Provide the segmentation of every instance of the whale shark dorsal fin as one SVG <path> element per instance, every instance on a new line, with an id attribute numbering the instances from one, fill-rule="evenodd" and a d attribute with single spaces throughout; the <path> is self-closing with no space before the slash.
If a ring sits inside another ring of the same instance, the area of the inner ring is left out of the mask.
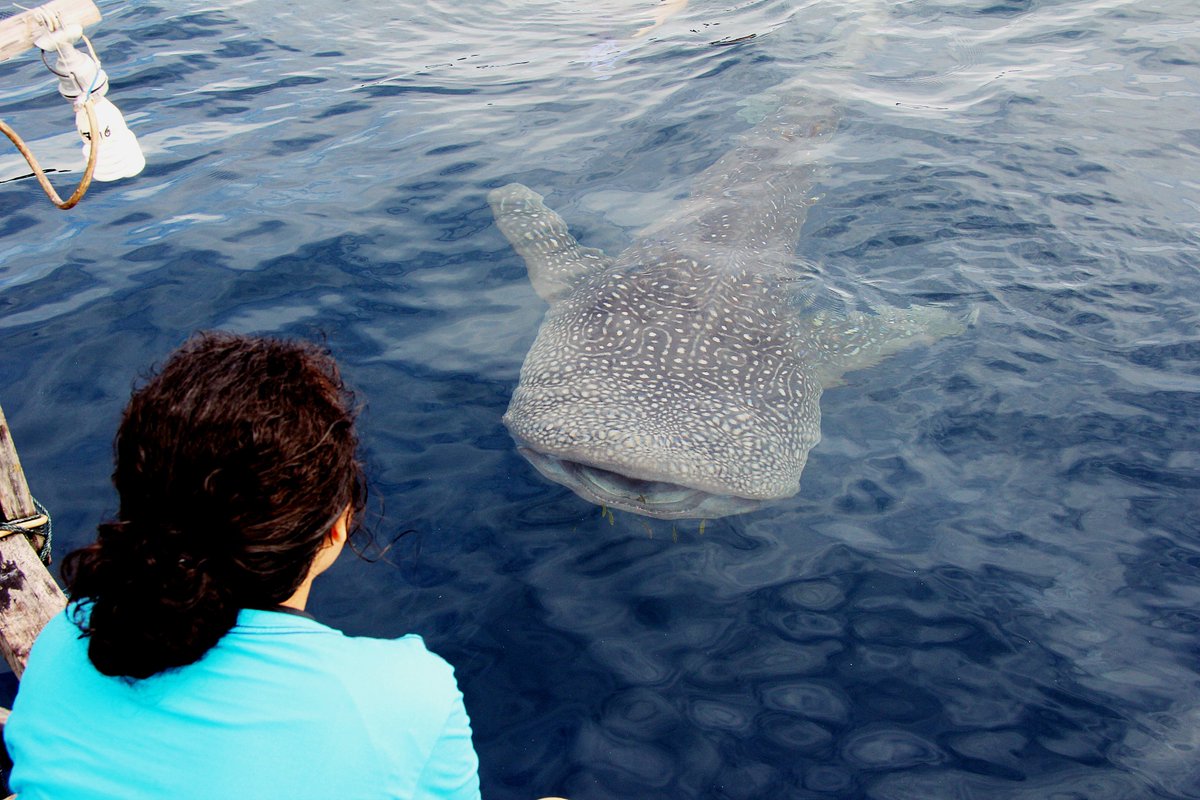
<path id="1" fill-rule="evenodd" d="M 498 227 L 520 256 L 525 260 L 530 280 L 536 292 L 545 300 L 551 303 L 566 296 L 572 287 L 581 277 L 605 269 L 613 263 L 613 259 L 598 249 L 582 247 L 569 232 L 563 219 L 543 203 L 543 197 L 522 184 L 512 183 L 489 192 L 488 199 Z"/>

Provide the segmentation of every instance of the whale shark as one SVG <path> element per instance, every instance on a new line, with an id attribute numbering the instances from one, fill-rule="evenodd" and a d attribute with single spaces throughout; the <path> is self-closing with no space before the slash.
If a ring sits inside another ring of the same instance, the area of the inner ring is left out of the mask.
<path id="1" fill-rule="evenodd" d="M 525 262 L 533 289 L 550 305 L 526 358 L 503 420 L 522 455 L 546 478 L 564 485 L 589 502 L 656 518 L 714 518 L 746 512 L 797 494 L 809 451 L 820 441 L 820 396 L 847 372 L 867 367 L 903 348 L 964 331 L 971 317 L 935 306 L 860 308 L 823 285 L 817 271 L 798 265 L 794 250 L 820 174 L 821 155 L 841 119 L 836 102 L 809 96 L 779 104 L 739 137 L 733 147 L 694 179 L 687 198 L 639 231 L 631 245 L 615 257 L 580 244 L 540 194 L 517 182 L 491 190 L 487 196 L 498 228 Z"/>

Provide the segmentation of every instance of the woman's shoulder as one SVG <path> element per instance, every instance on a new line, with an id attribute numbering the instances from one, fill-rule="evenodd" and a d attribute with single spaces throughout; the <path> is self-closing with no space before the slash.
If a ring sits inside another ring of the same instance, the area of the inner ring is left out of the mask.
<path id="1" fill-rule="evenodd" d="M 392 639 L 344 636 L 347 649 L 353 658 L 360 659 L 363 664 L 369 663 L 382 680 L 399 680 L 412 689 L 422 685 L 431 688 L 456 688 L 453 669 L 447 661 L 429 649 L 420 635 L 410 634 Z"/>
<path id="2" fill-rule="evenodd" d="M 86 652 L 86 640 L 82 636 L 80 621 L 86 619 L 86 609 L 81 610 L 77 604 L 71 604 L 50 619 L 38 635 L 30 655 L 30 660 L 48 660 L 52 663 L 60 663 L 66 651 Z"/>
<path id="3" fill-rule="evenodd" d="M 408 740 L 425 742 L 418 750 L 436 740 L 446 728 L 447 722 L 462 710 L 463 696 L 455 678 L 454 669 L 445 659 L 428 649 L 421 636 L 412 634 L 396 638 L 341 636 L 337 643 L 338 655 L 332 660 L 340 665 L 330 682 L 340 685 L 341 691 L 325 693 L 326 698 L 343 697 L 333 704 L 353 715 L 358 722 L 382 737 L 395 737 L 395 720 L 404 719 Z"/>
<path id="4" fill-rule="evenodd" d="M 457 688 L 453 669 L 448 662 L 428 649 L 422 637 L 414 634 L 393 638 L 350 636 L 310 618 L 267 611 L 244 611 L 240 616 L 230 641 L 216 649 L 216 656 L 226 650 L 245 650 L 265 658 L 276 659 L 314 673 L 321 673 L 346 685 L 349 691 L 367 687 L 378 693 L 391 686 L 409 697 L 420 697 L 422 692 L 432 698 L 457 696 Z"/>
<path id="5" fill-rule="evenodd" d="M 393 638 L 348 635 L 307 615 L 271 610 L 243 609 L 232 632 L 234 637 L 247 636 L 253 639 L 286 638 L 296 645 L 343 654 L 345 658 L 363 660 L 363 668 L 381 664 L 404 664 L 437 671 L 442 667 L 448 668 L 445 662 L 427 648 L 422 637 L 416 633 Z"/>

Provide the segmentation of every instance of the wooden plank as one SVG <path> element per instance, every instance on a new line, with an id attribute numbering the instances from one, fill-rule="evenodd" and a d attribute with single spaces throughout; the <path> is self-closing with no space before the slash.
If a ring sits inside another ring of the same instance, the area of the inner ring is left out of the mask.
<path id="1" fill-rule="evenodd" d="M 24 536 L 13 536 L 0 540 L 0 652 L 18 679 L 22 675 L 33 643 L 45 624 L 65 606 L 67 599 Z"/>
<path id="2" fill-rule="evenodd" d="M 97 23 L 101 18 L 100 11 L 92 0 L 52 0 L 36 8 L 0 20 L 0 62 L 21 54 L 35 46 L 34 41 L 45 32 L 41 12 L 51 19 L 57 18 L 60 27 L 71 24 L 77 24 L 83 27 Z"/>
<path id="3" fill-rule="evenodd" d="M 0 652 L 18 678 L 23 672 L 32 644 L 46 623 L 66 605 L 65 596 L 43 564 L 25 536 L 17 535 L 0 539 Z M 6 521 L 32 516 L 36 512 L 3 410 L 0 408 L 0 516 Z"/>
<path id="4" fill-rule="evenodd" d="M 0 407 L 0 516 L 5 521 L 29 517 L 37 514 L 28 486 L 3 410 Z"/>

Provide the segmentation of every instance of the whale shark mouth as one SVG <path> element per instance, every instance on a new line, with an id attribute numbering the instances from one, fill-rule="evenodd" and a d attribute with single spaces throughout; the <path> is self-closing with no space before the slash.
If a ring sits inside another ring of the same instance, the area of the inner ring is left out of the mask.
<path id="1" fill-rule="evenodd" d="M 518 446 L 518 450 L 544 477 L 569 488 L 582 498 L 592 503 L 661 519 L 690 518 L 715 518 L 752 511 L 762 505 L 764 500 L 710 493 L 704 490 L 665 481 L 639 479 L 600 467 L 543 453 L 526 446 Z"/>

